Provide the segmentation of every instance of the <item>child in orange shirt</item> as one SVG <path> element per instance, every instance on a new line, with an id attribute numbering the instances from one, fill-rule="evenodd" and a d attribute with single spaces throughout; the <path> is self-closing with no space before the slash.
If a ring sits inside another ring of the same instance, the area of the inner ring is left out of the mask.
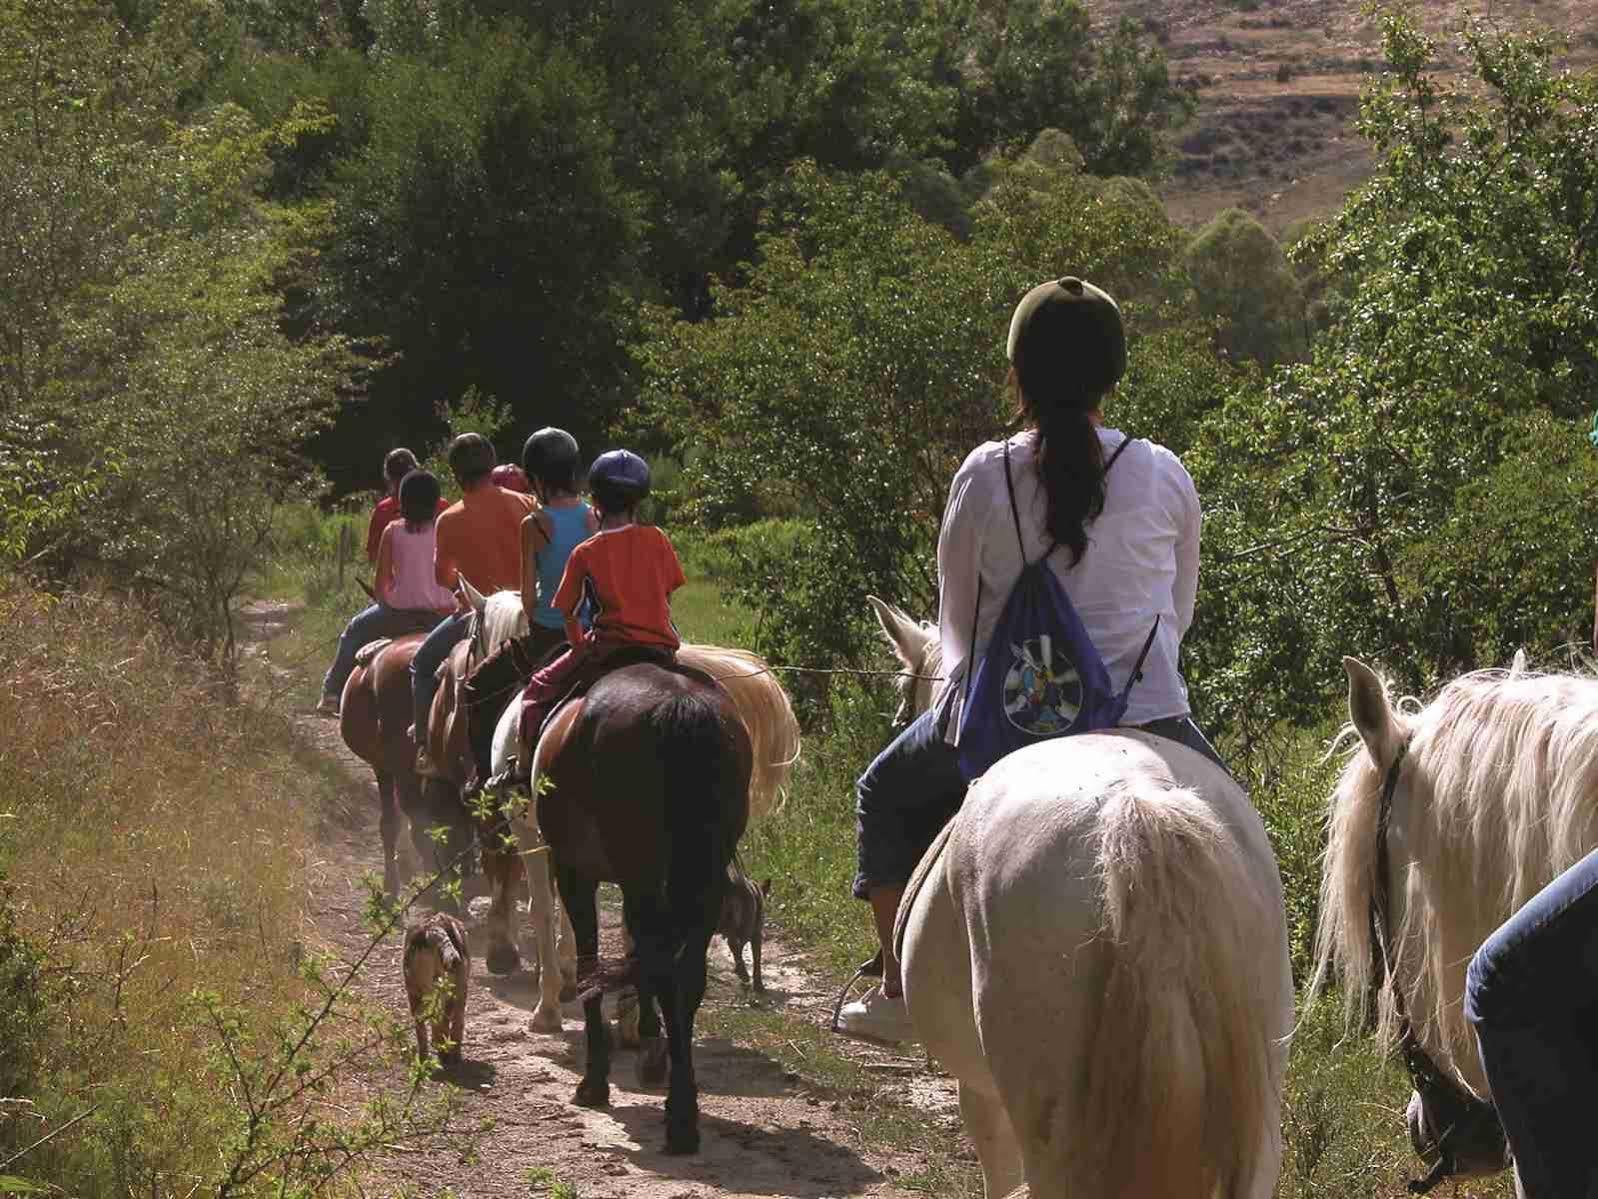
<path id="1" fill-rule="evenodd" d="M 533 675 L 523 694 L 522 744 L 533 744 L 551 708 L 569 687 L 577 670 L 586 662 L 622 646 L 653 646 L 669 652 L 677 649 L 681 642 L 670 618 L 669 595 L 685 582 L 682 566 L 669 539 L 659 528 L 635 523 L 636 508 L 650 490 L 649 468 L 642 458 L 628 450 L 613 450 L 601 455 L 590 470 L 590 491 L 600 515 L 599 531 L 572 550 L 551 606 L 563 613 L 570 650 Z M 593 626 L 585 634 L 575 615 L 585 598 L 593 600 Z M 523 777 L 530 773 L 526 765 L 519 764 Z"/>

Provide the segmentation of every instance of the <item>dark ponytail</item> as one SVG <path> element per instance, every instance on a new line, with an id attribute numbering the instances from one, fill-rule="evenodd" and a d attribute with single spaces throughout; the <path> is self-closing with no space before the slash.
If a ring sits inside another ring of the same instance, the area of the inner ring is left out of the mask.
<path id="1" fill-rule="evenodd" d="M 1088 545 L 1087 526 L 1102 513 L 1105 502 L 1105 465 L 1100 439 L 1088 412 L 1099 407 L 1096 399 L 1086 401 L 1087 408 L 1068 401 L 1039 405 L 1030 400 L 1021 382 L 1018 363 L 1016 383 L 1019 414 L 1038 429 L 1037 469 L 1046 500 L 1046 529 L 1054 541 L 1068 549 L 1072 567 L 1081 560 Z"/>

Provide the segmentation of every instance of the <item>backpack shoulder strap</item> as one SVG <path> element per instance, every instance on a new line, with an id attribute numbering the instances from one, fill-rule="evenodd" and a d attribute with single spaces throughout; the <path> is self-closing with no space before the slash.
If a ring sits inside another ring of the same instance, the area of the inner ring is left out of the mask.
<path id="1" fill-rule="evenodd" d="M 1142 667 L 1151 648 L 1159 627 L 1160 615 L 1156 614 L 1155 622 L 1148 635 L 1136 660 L 1125 690 L 1123 696 L 1130 692 L 1131 688 L 1141 677 Z"/>
<path id="2" fill-rule="evenodd" d="M 1027 561 L 1010 466 L 1009 442 L 1007 438 L 1003 443 L 1003 462 L 1009 503 L 1020 553 L 1023 563 Z"/>
<path id="3" fill-rule="evenodd" d="M 1105 465 L 1104 472 L 1107 475 L 1109 471 L 1121 455 L 1132 443 L 1138 439 L 1126 437 L 1117 447 Z"/>

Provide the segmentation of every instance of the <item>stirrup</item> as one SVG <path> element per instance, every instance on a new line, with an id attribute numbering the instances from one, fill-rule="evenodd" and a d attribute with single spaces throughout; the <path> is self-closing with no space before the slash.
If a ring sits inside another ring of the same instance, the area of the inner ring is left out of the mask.
<path id="1" fill-rule="evenodd" d="M 832 1012 L 829 1031 L 840 1033 L 839 1022 L 841 1011 L 854 987 L 864 978 L 881 978 L 884 973 L 884 953 L 880 947 L 876 954 L 869 960 L 861 964 L 839 993 Z"/>

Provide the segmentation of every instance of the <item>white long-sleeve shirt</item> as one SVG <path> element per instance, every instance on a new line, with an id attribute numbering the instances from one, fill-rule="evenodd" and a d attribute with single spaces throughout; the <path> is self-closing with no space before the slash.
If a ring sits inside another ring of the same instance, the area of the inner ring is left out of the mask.
<path id="1" fill-rule="evenodd" d="M 1159 626 L 1122 723 L 1139 724 L 1190 713 L 1186 687 L 1178 668 L 1179 643 L 1192 623 L 1197 585 L 1201 516 L 1196 487 L 1177 455 L 1162 446 L 1140 439 L 1124 451 L 1106 476 L 1103 513 L 1087 527 L 1088 549 L 1073 568 L 1068 548 L 1057 549 L 1048 561 L 1075 607 L 1118 692 L 1125 687 L 1157 614 Z M 1006 491 L 1003 442 L 988 442 L 971 452 L 954 477 L 939 537 L 939 629 L 945 675 L 956 692 L 949 724 L 951 740 L 958 736 L 966 670 L 971 661 L 979 662 L 1023 564 Z M 1046 499 L 1036 467 L 1036 435 L 1029 430 L 1009 439 L 1011 471 L 1027 561 L 1037 559 L 1053 541 L 1046 528 Z M 1125 438 L 1117 429 L 1098 430 L 1106 462 Z M 980 612 L 972 629 L 979 577 L 981 585 Z"/>

